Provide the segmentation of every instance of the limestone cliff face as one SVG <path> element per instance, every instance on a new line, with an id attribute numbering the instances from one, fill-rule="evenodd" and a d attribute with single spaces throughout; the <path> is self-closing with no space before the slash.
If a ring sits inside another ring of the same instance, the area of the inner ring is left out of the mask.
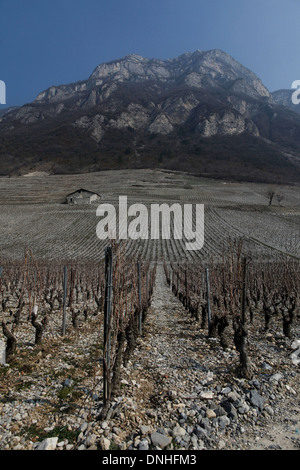
<path id="1" fill-rule="evenodd" d="M 32 105 L 24 106 L 9 116 L 23 124 L 30 124 L 67 113 L 73 112 L 82 114 L 74 121 L 73 126 L 86 130 L 92 139 L 99 143 L 108 128 L 121 129 L 131 128 L 164 135 L 174 132 L 174 126 L 183 125 L 201 102 L 201 97 L 197 92 L 209 89 L 211 93 L 218 92 L 229 93 L 227 100 L 235 112 L 227 113 L 208 111 L 206 118 L 201 118 L 197 126 L 197 132 L 205 136 L 220 134 L 239 134 L 243 132 L 259 135 L 258 129 L 251 121 L 254 106 L 247 102 L 247 97 L 272 101 L 271 95 L 256 75 L 236 61 L 230 56 L 221 50 L 199 51 L 192 53 L 186 53 L 174 59 L 167 60 L 149 59 L 133 54 L 118 60 L 98 65 L 87 80 L 67 85 L 53 86 L 39 94 Z M 140 105 L 141 97 L 135 96 L 134 84 L 144 85 L 142 92 L 145 96 Z M 130 86 L 131 99 L 124 110 L 124 88 Z M 88 116 L 84 113 L 95 109 L 94 116 Z M 168 96 L 166 90 L 174 89 L 174 93 Z M 185 93 L 176 93 L 176 89 L 184 89 Z"/>
<path id="2" fill-rule="evenodd" d="M 94 117 L 90 118 L 87 116 L 83 116 L 77 120 L 75 121 L 74 126 L 79 128 L 88 130 L 89 133 L 92 139 L 94 139 L 98 144 L 105 133 L 104 125 L 105 121 L 105 117 L 101 115 L 95 115 Z"/>
<path id="3" fill-rule="evenodd" d="M 115 91 L 117 84 L 129 82 L 146 82 L 155 81 L 160 83 L 177 84 L 184 84 L 190 87 L 200 88 L 224 86 L 230 87 L 234 91 L 243 93 L 255 97 L 263 97 L 271 99 L 271 95 L 258 77 L 223 51 L 215 50 L 211 51 L 200 51 L 184 54 L 174 59 L 165 60 L 149 59 L 133 54 L 109 63 L 100 64 L 93 72 L 88 80 L 50 88 L 39 94 L 36 99 L 37 102 L 50 102 L 66 100 L 75 95 L 79 95 L 83 92 L 90 91 L 95 98 L 91 100 L 92 106 L 107 98 L 107 91 L 113 83 L 113 89 L 108 92 Z"/>
<path id="4" fill-rule="evenodd" d="M 130 128 L 165 135 L 173 132 L 175 127 L 186 123 L 195 109 L 201 104 L 201 97 L 197 92 L 209 89 L 229 94 L 227 101 L 232 110 L 232 114 L 208 112 L 208 116 L 200 120 L 195 129 L 204 136 L 238 134 L 246 132 L 258 137 L 260 131 L 250 119 L 259 106 L 247 101 L 251 99 L 263 99 L 271 103 L 273 98 L 256 75 L 244 67 L 227 54 L 218 50 L 205 52 L 201 51 L 184 54 L 177 58 L 164 61 L 155 59 L 147 59 L 137 55 L 129 55 L 122 59 L 97 66 L 87 81 L 50 89 L 38 96 L 37 101 L 51 103 L 61 100 L 69 101 L 75 96 L 76 100 L 71 106 L 81 110 L 101 106 L 107 114 L 114 114 L 113 118 L 106 118 L 105 124 L 101 123 L 101 133 L 98 132 L 99 125 L 97 119 L 90 120 L 87 128 L 94 139 L 97 134 L 100 139 L 108 128 L 121 129 Z M 133 84 L 143 84 L 146 97 L 142 105 L 138 102 L 132 101 L 123 109 L 123 103 L 120 97 L 126 85 L 131 86 L 131 93 L 134 93 Z M 185 88 L 185 93 L 166 95 L 165 89 Z M 75 126 L 81 124 L 80 120 L 75 122 Z"/>
<path id="5" fill-rule="evenodd" d="M 262 100 L 271 105 L 273 100 L 269 92 L 257 76 L 226 53 L 220 50 L 202 51 L 198 50 L 193 53 L 186 53 L 176 58 L 167 60 L 149 59 L 133 54 L 111 62 L 98 65 L 87 80 L 67 85 L 53 86 L 39 94 L 33 104 L 23 107 L 9 115 L 11 121 L 19 121 L 24 125 L 63 115 L 70 120 L 70 112 L 78 115 L 72 124 L 75 127 L 86 130 L 92 139 L 99 143 L 108 129 L 130 129 L 165 135 L 172 133 L 176 127 L 184 125 L 190 120 L 192 115 L 199 115 L 198 123 L 194 126 L 196 132 L 204 136 L 223 135 L 235 135 L 246 132 L 259 137 L 259 129 L 252 119 L 258 111 Z M 203 103 L 202 94 L 209 90 L 211 102 L 220 102 L 222 110 L 216 110 L 214 105 L 211 110 L 206 96 Z M 198 112 L 199 107 L 206 109 L 204 114 Z"/>
<path id="6" fill-rule="evenodd" d="M 227 138 L 259 139 L 264 143 L 268 142 L 283 146 L 283 151 L 296 152 L 300 145 L 300 122 L 295 114 L 289 115 L 282 111 L 278 104 L 287 106 L 291 97 L 284 91 L 271 94 L 255 74 L 222 50 L 198 51 L 167 60 L 149 59 L 133 54 L 111 62 L 98 65 L 86 80 L 58 86 L 53 86 L 41 92 L 33 102 L 0 115 L 0 131 L 3 138 L 0 144 L 0 152 L 11 165 L 20 158 L 20 140 L 28 159 L 43 160 L 41 146 L 46 149 L 47 159 L 63 158 L 66 153 L 71 156 L 84 154 L 84 164 L 88 164 L 89 159 L 87 147 L 92 155 L 92 169 L 99 158 L 115 155 L 122 163 L 128 154 L 138 158 L 139 166 L 147 151 L 148 160 L 155 159 L 157 151 L 161 159 L 175 155 L 185 155 L 195 154 L 194 161 L 202 148 L 205 155 L 210 155 L 208 148 L 213 145 L 213 153 L 221 153 L 214 145 L 206 142 L 210 139 Z M 176 169 L 180 157 L 172 165 Z M 248 148 L 255 149 L 256 143 Z M 68 168 L 74 169 L 71 162 Z M 81 159 L 80 170 L 83 164 Z"/>
<path id="7" fill-rule="evenodd" d="M 256 125 L 252 121 L 248 119 L 244 119 L 242 116 L 235 112 L 228 111 L 226 112 L 216 113 L 211 115 L 199 122 L 197 126 L 197 132 L 206 137 L 210 137 L 216 135 L 238 135 L 247 132 L 255 136 L 259 137 L 259 132 Z"/>
<path id="8" fill-rule="evenodd" d="M 109 78 L 113 78 L 117 82 L 122 82 L 127 80 L 138 81 L 157 79 L 158 80 L 168 80 L 171 76 L 167 60 L 166 62 L 154 59 L 150 60 L 137 55 L 133 54 L 122 59 L 105 64 L 101 64 L 95 69 L 90 78 L 92 80 L 96 80 L 100 85 L 102 80 Z"/>

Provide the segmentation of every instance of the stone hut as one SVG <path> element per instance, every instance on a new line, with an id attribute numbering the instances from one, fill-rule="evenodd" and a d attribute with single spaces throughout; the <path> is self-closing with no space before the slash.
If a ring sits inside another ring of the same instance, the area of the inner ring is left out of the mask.
<path id="1" fill-rule="evenodd" d="M 97 193 L 84 189 L 80 189 L 71 193 L 66 196 L 66 203 L 69 204 L 77 205 L 88 204 L 99 201 L 102 197 Z"/>

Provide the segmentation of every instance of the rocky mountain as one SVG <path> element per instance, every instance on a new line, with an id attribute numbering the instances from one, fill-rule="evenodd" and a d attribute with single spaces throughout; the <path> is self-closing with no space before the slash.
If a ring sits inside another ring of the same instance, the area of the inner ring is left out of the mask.
<path id="1" fill-rule="evenodd" d="M 256 75 L 222 50 L 197 51 L 168 60 L 149 59 L 136 55 L 130 55 L 118 60 L 98 65 L 87 80 L 59 86 L 53 86 L 39 94 L 34 102 L 12 110 L 0 118 L 0 174 L 22 174 L 35 169 L 55 173 L 98 171 L 102 169 L 156 167 L 188 171 L 205 176 L 221 177 L 261 181 L 292 182 L 299 178 L 300 132 L 300 116 L 278 101 L 278 97 L 271 94 Z"/>
<path id="2" fill-rule="evenodd" d="M 16 107 L 10 107 L 8 108 L 0 109 L 0 117 L 5 115 L 6 114 L 10 112 L 14 109 L 16 109 Z"/>

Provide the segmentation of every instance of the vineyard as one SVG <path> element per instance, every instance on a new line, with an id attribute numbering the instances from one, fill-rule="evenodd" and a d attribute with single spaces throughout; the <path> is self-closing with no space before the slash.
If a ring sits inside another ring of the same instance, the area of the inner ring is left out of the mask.
<path id="1" fill-rule="evenodd" d="M 150 261 L 195 261 L 209 257 L 221 255 L 228 238 L 244 238 L 252 255 L 271 257 L 278 252 L 293 256 L 299 256 L 299 191 L 297 187 L 280 187 L 274 189 L 280 201 L 275 198 L 273 204 L 269 208 L 268 185 L 214 182 L 174 172 L 136 170 L 131 172 L 106 172 L 87 175 L 57 176 L 35 176 L 19 178 L 0 178 L 0 209 L 2 224 L 0 235 L 0 257 L 6 259 L 23 259 L 26 248 L 33 249 L 36 257 L 42 259 L 77 261 L 97 261 L 104 258 L 104 251 L 108 244 L 107 240 L 99 240 L 96 236 L 96 227 L 99 219 L 96 215 L 97 205 L 79 206 L 71 206 L 64 204 L 66 194 L 83 186 L 102 195 L 102 202 L 117 206 L 119 195 L 127 195 L 129 204 L 142 203 L 149 207 L 152 203 L 204 204 L 205 214 L 205 243 L 202 250 L 195 252 L 186 252 L 184 240 L 128 240 L 127 247 L 128 257 L 134 255 Z"/>
<path id="2" fill-rule="evenodd" d="M 237 245 L 234 252 L 224 253 L 223 263 L 189 266 L 175 265 L 165 266 L 165 270 L 167 281 L 175 295 L 179 298 L 185 308 L 201 325 L 202 330 L 208 325 L 208 337 L 219 337 L 221 346 L 225 349 L 231 344 L 227 334 L 231 325 L 233 342 L 240 355 L 240 374 L 246 378 L 250 378 L 252 374 L 250 363 L 247 352 L 247 324 L 255 325 L 255 329 L 267 332 L 271 321 L 282 322 L 282 334 L 289 339 L 293 338 L 293 327 L 296 323 L 299 304 L 300 270 L 300 264 L 298 260 L 280 258 L 276 261 L 268 262 L 251 262 L 245 258 L 241 258 L 242 246 Z M 210 294 L 210 283 L 212 283 L 213 290 Z"/>
<path id="3" fill-rule="evenodd" d="M 268 426 L 278 424 L 282 406 L 294 419 L 295 430 L 299 414 L 298 391 L 300 292 L 299 225 L 299 193 L 297 188 L 279 188 L 285 195 L 270 207 L 267 189 L 264 185 L 231 184 L 202 180 L 176 172 L 143 172 L 138 170 L 136 175 L 116 172 L 115 182 L 108 181 L 110 173 L 86 175 L 84 185 L 77 174 L 70 178 L 35 176 L 0 180 L 2 226 L 0 234 L 0 295 L 2 322 L 1 346 L 5 364 L 0 365 L 0 449 L 29 449 L 51 447 L 64 450 L 83 449 L 119 450 L 252 448 Z M 200 203 L 205 205 L 205 243 L 201 251 L 185 251 L 185 240 L 127 240 L 120 244 L 96 238 L 96 206 L 73 207 L 63 204 L 64 196 L 75 187 L 88 186 L 103 195 L 103 202 L 117 203 L 117 196 L 127 194 L 131 203 L 142 202 L 148 207 L 153 203 Z M 298 435 L 293 435 L 288 445 L 299 449 Z"/>

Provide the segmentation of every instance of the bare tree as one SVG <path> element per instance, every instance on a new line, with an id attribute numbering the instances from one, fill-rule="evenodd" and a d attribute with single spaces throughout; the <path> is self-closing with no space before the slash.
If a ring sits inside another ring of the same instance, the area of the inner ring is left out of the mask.
<path id="1" fill-rule="evenodd" d="M 275 195 L 275 189 L 271 187 L 271 189 L 270 187 L 267 191 L 267 195 L 269 199 L 269 206 L 271 206 L 273 199 Z"/>

